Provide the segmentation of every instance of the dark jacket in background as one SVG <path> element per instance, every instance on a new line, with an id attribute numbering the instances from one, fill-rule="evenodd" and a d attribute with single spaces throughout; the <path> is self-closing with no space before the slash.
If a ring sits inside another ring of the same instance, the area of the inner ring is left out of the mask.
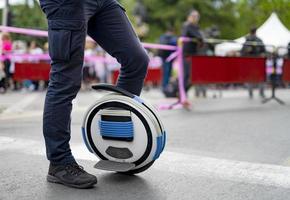
<path id="1" fill-rule="evenodd" d="M 241 51 L 242 56 L 262 56 L 260 55 L 266 52 L 265 47 L 263 42 L 260 38 L 255 35 L 250 35 L 246 37 L 246 42 L 245 42 Z"/>
<path id="2" fill-rule="evenodd" d="M 197 54 L 197 48 L 199 43 L 202 42 L 202 36 L 198 25 L 190 24 L 192 23 L 185 22 L 182 28 L 182 34 L 180 34 L 184 37 L 188 37 L 197 39 L 197 41 L 195 42 L 185 42 L 183 46 L 183 51 L 184 55 L 192 55 Z"/>
<path id="3" fill-rule="evenodd" d="M 169 45 L 176 46 L 177 44 L 177 37 L 174 35 L 172 34 L 166 33 L 160 36 L 160 43 L 165 45 Z M 170 56 L 170 54 L 174 52 L 175 51 L 165 50 L 159 50 L 158 55 L 164 60 Z"/>

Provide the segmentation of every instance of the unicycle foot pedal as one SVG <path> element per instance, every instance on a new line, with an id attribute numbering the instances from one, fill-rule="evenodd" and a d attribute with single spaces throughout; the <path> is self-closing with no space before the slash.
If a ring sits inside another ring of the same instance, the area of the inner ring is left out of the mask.
<path id="1" fill-rule="evenodd" d="M 107 160 L 102 160 L 95 164 L 94 168 L 102 170 L 111 171 L 122 172 L 126 172 L 132 170 L 134 167 L 135 169 L 135 164 L 131 163 L 127 163 L 111 161 Z"/>

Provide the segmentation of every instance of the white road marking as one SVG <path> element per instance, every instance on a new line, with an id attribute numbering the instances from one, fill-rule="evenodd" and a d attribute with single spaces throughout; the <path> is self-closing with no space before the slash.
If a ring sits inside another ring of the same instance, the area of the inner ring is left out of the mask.
<path id="1" fill-rule="evenodd" d="M 14 151 L 18 153 L 21 152 L 21 153 L 37 155 L 45 155 L 45 147 L 44 140 L 38 141 L 26 139 L 19 138 L 15 138 L 0 136 L 0 152 L 3 151 Z M 79 159 L 94 161 L 98 161 L 98 158 L 87 150 L 84 144 L 77 144 L 73 143 L 71 144 L 72 148 L 72 151 L 75 157 Z"/>
<path id="2" fill-rule="evenodd" d="M 240 161 L 220 159 L 202 156 L 165 151 L 161 156 L 159 160 L 153 165 L 153 169 L 156 169 L 165 172 L 180 174 L 190 177 L 208 177 L 217 179 L 250 184 L 254 184 L 286 188 L 290 188 L 290 167 L 270 164 L 253 163 Z M 0 137 L 0 151 L 9 150 L 15 151 L 15 153 L 21 153 L 39 155 L 44 155 L 45 151 L 43 141 L 40 142 L 31 140 L 6 137 Z M 71 144 L 75 158 L 80 159 L 94 161 L 96 162 L 98 159 L 87 151 L 84 144 L 78 144 Z"/>
<path id="3" fill-rule="evenodd" d="M 4 110 L 1 115 L 4 115 L 14 113 L 19 113 L 23 112 L 25 108 L 34 102 L 39 96 L 39 94 L 37 93 L 30 93 L 32 94 L 27 94 L 27 97 L 26 97 L 13 105 Z"/>
<path id="4" fill-rule="evenodd" d="M 41 117 L 43 113 L 43 111 L 25 111 L 27 112 L 19 113 L 4 114 L 0 114 L 0 120 L 12 120 L 23 119 L 28 118 Z"/>
<path id="5" fill-rule="evenodd" d="M 8 137 L 0 137 L 0 151 L 2 146 L 3 147 L 5 144 L 13 143 L 15 140 L 15 139 Z"/>
<path id="6" fill-rule="evenodd" d="M 171 152 L 166 151 L 161 157 L 160 160 L 153 165 L 155 168 L 166 171 L 184 175 L 189 176 L 200 176 L 211 177 L 219 179 L 245 183 L 256 184 L 268 186 L 281 187 L 286 188 L 290 188 L 290 167 L 283 166 L 271 164 L 252 163 L 248 162 L 215 158 L 193 155 Z"/>
<path id="7" fill-rule="evenodd" d="M 38 110 L 34 111 L 27 111 L 20 113 L 18 113 L 0 114 L 0 120 L 13 120 L 22 119 L 31 118 L 42 117 L 43 113 L 43 110 Z M 85 112 L 87 109 L 87 107 L 85 107 L 77 106 L 77 108 L 73 108 L 73 113 L 80 112 L 85 113 Z"/>
<path id="8" fill-rule="evenodd" d="M 10 150 L 8 151 L 12 150 L 18 153 L 19 153 L 18 151 L 25 153 L 36 154 L 41 154 L 42 150 L 44 150 L 44 148 L 41 148 L 41 143 L 36 141 L 25 139 L 6 137 L 4 137 L 0 136 L 0 153 L 1 151 Z"/>

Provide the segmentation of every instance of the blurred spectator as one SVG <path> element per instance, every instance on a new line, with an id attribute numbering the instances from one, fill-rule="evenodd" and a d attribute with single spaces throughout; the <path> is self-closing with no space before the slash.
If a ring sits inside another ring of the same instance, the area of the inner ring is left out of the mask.
<path id="1" fill-rule="evenodd" d="M 242 48 L 241 53 L 242 56 L 264 56 L 266 51 L 265 48 L 263 41 L 258 37 L 256 35 L 256 28 L 252 28 L 250 31 L 250 33 L 246 38 L 246 40 Z"/>
<path id="2" fill-rule="evenodd" d="M 237 57 L 241 56 L 239 51 L 231 50 L 233 51 L 230 51 L 226 53 L 226 57 Z"/>
<path id="3" fill-rule="evenodd" d="M 162 90 L 166 96 L 166 91 L 168 86 L 171 75 L 172 69 L 172 62 L 174 61 L 166 61 L 166 59 L 175 51 L 163 50 L 159 50 L 158 55 L 161 57 L 162 61 L 162 65 L 163 71 L 162 76 L 163 74 L 162 81 Z M 177 38 L 174 34 L 174 32 L 172 28 L 168 28 L 168 29 L 164 34 L 160 36 L 160 43 L 166 45 L 171 45 L 176 46 L 177 44 Z"/>
<path id="4" fill-rule="evenodd" d="M 280 56 L 276 53 L 275 57 L 274 55 L 275 66 L 273 67 L 276 67 L 275 72 L 276 78 L 276 82 L 277 86 L 284 86 L 282 78 L 283 72 L 283 70 L 284 58 Z"/>
<path id="5" fill-rule="evenodd" d="M 244 56 L 256 57 L 265 56 L 266 51 L 265 48 L 263 41 L 258 37 L 256 35 L 256 28 L 252 28 L 250 31 L 250 33 L 246 38 L 246 40 L 243 46 L 241 51 L 241 55 Z M 260 83 L 262 84 L 258 84 L 259 92 L 259 94 L 261 98 L 265 98 L 264 91 L 264 84 Z M 253 98 L 253 90 L 255 86 L 254 84 L 248 84 L 249 97 L 252 98 Z"/>
<path id="6" fill-rule="evenodd" d="M 190 87 L 191 83 L 190 78 L 191 65 L 190 56 L 195 55 L 197 54 L 198 48 L 202 46 L 203 42 L 203 37 L 201 33 L 199 28 L 198 23 L 200 19 L 200 15 L 198 11 L 193 9 L 194 10 L 191 10 L 187 18 L 187 21 L 183 24 L 182 31 L 182 36 L 185 37 L 193 38 L 195 40 L 190 42 L 185 42 L 183 46 L 183 57 L 184 77 L 184 82 L 185 90 L 187 91 Z M 199 96 L 200 92 L 205 96 L 206 96 L 206 90 L 204 86 L 196 86 L 196 96 Z"/>
<path id="7" fill-rule="evenodd" d="M 200 17 L 199 12 L 196 10 L 191 10 L 189 16 L 188 14 L 187 21 L 183 24 L 182 31 L 182 35 L 183 37 L 187 37 L 195 39 L 195 41 L 189 42 L 185 42 L 185 44 L 183 46 L 183 52 L 185 56 L 189 56 L 197 54 L 197 51 L 198 45 L 202 44 L 203 38 L 200 31 L 198 24 Z"/>
<path id="8" fill-rule="evenodd" d="M 211 27 L 206 28 L 203 32 L 204 39 L 205 38 L 215 39 L 218 38 L 220 35 L 220 31 L 216 25 L 212 25 Z M 206 44 L 205 42 L 202 48 L 202 55 L 213 56 L 215 52 L 215 44 L 217 43 L 211 42 L 207 42 Z"/>
<path id="9" fill-rule="evenodd" d="M 45 42 L 43 46 L 43 49 L 44 53 L 48 53 L 49 51 L 49 43 L 47 42 Z"/>
<path id="10" fill-rule="evenodd" d="M 28 53 L 32 55 L 38 55 L 43 54 L 43 51 L 41 47 L 40 49 L 40 46 L 36 43 L 37 42 L 33 40 L 33 41 L 30 42 L 29 46 Z M 31 87 L 33 90 L 37 91 L 39 88 L 39 81 L 32 81 L 33 87 Z M 30 62 L 38 63 L 41 60 L 38 58 L 34 58 L 30 59 Z"/>
<path id="11" fill-rule="evenodd" d="M 96 48 L 96 46 L 94 42 L 89 40 L 87 40 L 85 44 L 85 51 L 84 51 L 86 59 L 85 60 L 83 70 L 83 89 L 89 89 L 89 87 L 91 83 L 96 77 L 95 67 L 95 63 L 93 59 L 92 58 L 91 60 L 92 56 L 96 56 L 95 46 Z"/>
<path id="12" fill-rule="evenodd" d="M 36 55 L 43 54 L 43 50 L 36 42 L 36 40 L 35 42 L 34 40 L 30 42 L 28 52 L 29 50 L 29 54 L 34 55 Z M 39 62 L 39 59 L 37 58 L 33 59 L 30 61 Z"/>
<path id="13" fill-rule="evenodd" d="M 270 79 L 270 77 L 273 73 L 274 63 L 274 56 L 273 54 L 269 54 L 267 57 L 266 62 L 266 71 L 267 79 Z"/>
<path id="14" fill-rule="evenodd" d="M 11 53 L 12 49 L 12 43 L 11 38 L 9 33 L 3 33 L 2 36 L 1 41 L 2 39 L 2 54 L 3 56 L 8 55 Z M 10 72 L 11 61 L 10 58 L 6 57 L 5 59 L 5 56 L 3 62 L 4 66 L 4 70 L 6 77 L 5 75 L 4 82 L 4 90 L 11 86 L 10 81 L 12 77 L 12 76 Z"/>
<path id="15" fill-rule="evenodd" d="M 99 58 L 103 58 L 106 60 L 104 61 L 100 61 L 96 60 L 95 63 L 95 69 L 97 81 L 100 82 L 107 83 L 108 81 L 108 76 L 109 72 L 108 68 L 108 64 L 107 62 L 110 58 L 113 59 L 110 55 L 103 50 L 101 46 L 97 45 L 95 48 L 96 53 Z"/>
<path id="16" fill-rule="evenodd" d="M 12 49 L 12 43 L 11 38 L 9 33 L 3 33 L 2 36 L 2 52 L 3 54 L 7 54 L 11 53 Z"/>
<path id="17" fill-rule="evenodd" d="M 27 51 L 27 47 L 25 42 L 17 40 L 13 42 L 13 54 L 17 54 L 17 55 L 21 54 L 25 54 Z M 20 63 L 24 61 L 24 59 L 22 57 L 14 56 L 11 59 L 11 63 L 10 72 L 13 78 L 15 71 L 15 63 Z M 13 90 L 18 90 L 20 87 L 20 83 L 18 81 L 14 80 L 13 81 Z"/>

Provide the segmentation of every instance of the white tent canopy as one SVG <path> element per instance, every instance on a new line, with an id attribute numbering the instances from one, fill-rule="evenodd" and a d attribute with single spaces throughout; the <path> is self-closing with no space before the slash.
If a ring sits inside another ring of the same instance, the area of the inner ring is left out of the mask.
<path id="1" fill-rule="evenodd" d="M 258 28 L 256 33 L 259 38 L 263 41 L 265 45 L 268 45 L 276 47 L 286 47 L 290 41 L 290 32 L 282 23 L 278 17 L 276 13 L 272 13 L 270 17 Z M 234 51 L 240 51 L 242 47 L 242 45 L 245 41 L 245 36 L 234 40 L 236 42 L 227 42 L 216 45 L 215 50 L 216 55 L 223 56 L 224 56 L 228 53 Z M 269 50 L 274 48 L 269 47 L 271 48 Z"/>

